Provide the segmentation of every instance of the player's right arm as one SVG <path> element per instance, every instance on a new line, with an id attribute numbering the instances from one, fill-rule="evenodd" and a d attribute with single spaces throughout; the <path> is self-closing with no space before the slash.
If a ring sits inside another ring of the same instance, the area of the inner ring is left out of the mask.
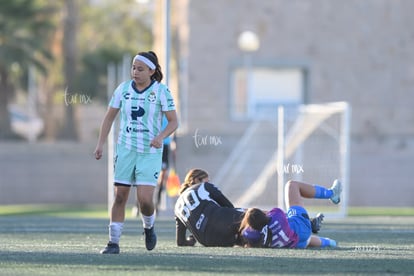
<path id="1" fill-rule="evenodd" d="M 95 157 L 97 160 L 101 159 L 103 152 L 103 146 L 105 143 L 115 118 L 119 111 L 119 108 L 117 108 L 109 107 L 102 122 L 99 135 L 98 142 L 96 148 L 94 152 Z"/>
<path id="2" fill-rule="evenodd" d="M 194 246 L 196 242 L 195 238 L 191 235 L 188 237 L 186 237 L 187 228 L 186 227 L 180 220 L 180 219 L 176 217 L 176 240 L 177 246 Z"/>

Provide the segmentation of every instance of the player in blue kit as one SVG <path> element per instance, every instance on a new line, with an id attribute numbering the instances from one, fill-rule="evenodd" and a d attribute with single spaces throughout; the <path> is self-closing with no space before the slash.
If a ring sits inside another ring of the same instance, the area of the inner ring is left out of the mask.
<path id="1" fill-rule="evenodd" d="M 161 81 L 163 77 L 157 56 L 153 51 L 141 52 L 134 57 L 131 69 L 131 79 L 120 84 L 114 92 L 101 126 L 97 145 L 94 153 L 97 160 L 101 159 L 103 152 L 103 148 L 115 117 L 120 113 L 120 126 L 115 157 L 114 176 L 115 196 L 110 215 L 109 234 L 109 241 L 107 245 L 100 253 L 105 254 L 116 254 L 120 253 L 119 244 L 125 218 L 125 209 L 131 186 L 137 186 L 137 198 L 139 202 L 145 236 L 145 242 L 147 250 L 152 250 L 156 245 L 157 238 L 154 229 L 155 215 L 153 199 L 154 191 L 157 184 L 158 175 L 161 169 L 163 140 L 170 135 L 177 129 L 178 125 L 174 102 L 169 90 Z M 162 130 L 162 119 L 164 115 L 168 121 L 167 126 Z"/>
<path id="2" fill-rule="evenodd" d="M 240 227 L 240 232 L 247 246 L 254 247 L 285 248 L 329 247 L 337 247 L 337 242 L 331 239 L 312 235 L 314 228 L 304 207 L 303 198 L 312 198 L 329 199 L 335 204 L 340 203 L 340 195 L 342 190 L 340 181 L 335 180 L 330 190 L 321 186 L 313 185 L 296 181 L 288 181 L 286 185 L 285 194 L 286 204 L 288 208 L 287 213 L 278 208 L 274 208 L 268 212 L 263 211 L 257 208 L 251 208 L 247 210 Z"/>
<path id="3" fill-rule="evenodd" d="M 176 222 L 176 241 L 178 246 L 193 246 L 196 241 L 205 246 L 232 246 L 240 244 L 239 231 L 240 223 L 244 214 L 244 210 L 236 209 L 230 201 L 221 192 L 214 184 L 209 183 L 209 176 L 204 170 L 198 169 L 192 169 L 187 174 L 179 194 L 180 194 L 176 202 L 174 211 Z M 187 238 L 187 228 L 192 234 Z"/>

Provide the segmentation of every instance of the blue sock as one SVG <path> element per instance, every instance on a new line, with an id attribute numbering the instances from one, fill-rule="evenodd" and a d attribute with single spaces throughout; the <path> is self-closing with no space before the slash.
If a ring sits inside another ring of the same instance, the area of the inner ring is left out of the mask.
<path id="1" fill-rule="evenodd" d="M 337 245 L 336 241 L 328 238 L 320 237 L 321 243 L 321 248 L 328 247 L 336 247 Z"/>
<path id="2" fill-rule="evenodd" d="M 333 194 L 333 191 L 324 187 L 316 185 L 314 185 L 315 190 L 315 194 L 314 198 L 321 198 L 325 199 L 327 198 L 331 198 Z"/>

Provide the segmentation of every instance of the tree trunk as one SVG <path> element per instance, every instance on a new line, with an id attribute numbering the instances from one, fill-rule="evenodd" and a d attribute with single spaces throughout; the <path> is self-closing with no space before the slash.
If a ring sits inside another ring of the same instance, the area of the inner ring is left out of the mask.
<path id="1" fill-rule="evenodd" d="M 64 23 L 63 49 L 64 61 L 63 67 L 65 80 L 64 91 L 65 89 L 65 96 L 75 94 L 74 88 L 75 90 L 76 62 L 76 36 L 78 9 L 77 0 L 65 0 L 64 3 L 65 14 Z M 75 107 L 73 102 L 65 101 L 65 111 L 64 122 L 60 137 L 61 139 L 78 140 L 77 126 L 75 118 Z"/>
<path id="2" fill-rule="evenodd" d="M 0 139 L 11 139 L 17 136 L 13 134 L 11 127 L 11 122 L 10 115 L 8 109 L 9 96 L 12 88 L 8 81 L 8 75 L 6 71 L 1 69 L 0 70 Z"/>

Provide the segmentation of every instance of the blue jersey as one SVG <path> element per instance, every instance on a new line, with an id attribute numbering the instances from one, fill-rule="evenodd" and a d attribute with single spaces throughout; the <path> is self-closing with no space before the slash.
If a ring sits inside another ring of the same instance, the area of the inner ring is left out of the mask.
<path id="1" fill-rule="evenodd" d="M 120 126 L 118 138 L 118 144 L 122 145 L 130 150 L 142 153 L 158 153 L 162 152 L 162 148 L 150 147 L 150 143 L 154 137 L 158 135 L 162 129 L 162 122 L 163 112 L 175 110 L 174 101 L 167 87 L 157 81 L 153 81 L 149 87 L 143 91 L 139 91 L 135 88 L 133 79 L 122 83 L 115 90 L 109 105 L 111 107 L 120 109 L 121 116 L 120 119 Z"/>
<path id="2" fill-rule="evenodd" d="M 278 248 L 294 248 L 297 244 L 299 240 L 297 235 L 290 227 L 286 215 L 283 210 L 278 208 L 274 208 L 268 212 L 267 215 L 270 219 L 269 223 L 263 227 L 261 231 L 256 230 L 251 228 L 250 227 L 243 231 L 242 235 L 250 244 L 254 244 L 259 245 L 263 247 Z"/>

